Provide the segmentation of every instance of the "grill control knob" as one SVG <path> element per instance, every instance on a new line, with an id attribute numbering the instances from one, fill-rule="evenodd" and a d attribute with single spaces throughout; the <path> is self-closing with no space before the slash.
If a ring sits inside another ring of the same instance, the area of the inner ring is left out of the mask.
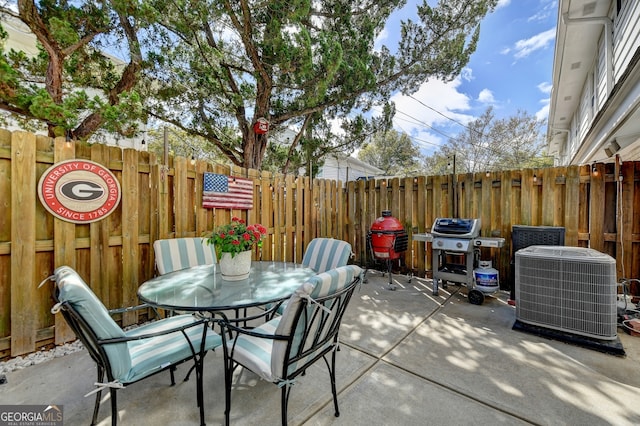
<path id="1" fill-rule="evenodd" d="M 442 245 L 443 247 L 443 242 L 442 240 L 438 240 L 436 244 L 441 247 Z"/>
<path id="2" fill-rule="evenodd" d="M 462 248 L 462 244 L 461 242 L 457 242 L 456 245 L 457 248 Z"/>

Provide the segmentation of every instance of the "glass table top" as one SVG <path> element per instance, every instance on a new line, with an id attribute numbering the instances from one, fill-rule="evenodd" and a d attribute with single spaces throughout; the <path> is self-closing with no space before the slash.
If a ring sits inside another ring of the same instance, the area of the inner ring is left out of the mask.
<path id="1" fill-rule="evenodd" d="M 173 272 L 152 278 L 141 285 L 138 290 L 140 300 L 154 306 L 171 309 L 199 311 L 217 311 L 263 305 L 279 301 L 289 297 L 295 289 L 317 272 L 302 265 L 285 262 L 265 262 L 253 261 L 249 278 L 238 281 L 224 281 L 217 265 L 199 266 Z"/>

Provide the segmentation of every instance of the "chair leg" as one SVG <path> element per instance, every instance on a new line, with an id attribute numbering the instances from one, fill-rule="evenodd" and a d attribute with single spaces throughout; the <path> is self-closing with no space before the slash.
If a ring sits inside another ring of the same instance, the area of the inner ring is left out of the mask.
<path id="1" fill-rule="evenodd" d="M 194 364 L 195 365 L 191 366 L 185 377 L 183 381 L 185 382 L 189 380 L 191 372 L 192 373 L 195 369 L 196 371 L 196 365 Z"/>
<path id="2" fill-rule="evenodd" d="M 287 421 L 287 415 L 288 415 L 287 411 L 289 392 L 290 391 L 289 386 L 285 384 L 281 389 L 281 420 L 282 426 L 286 426 L 288 422 Z"/>
<path id="3" fill-rule="evenodd" d="M 175 376 L 176 366 L 171 366 L 169 370 L 170 371 L 171 385 L 169 386 L 174 386 L 175 384 Z M 186 377 L 185 382 L 187 379 Z"/>
<path id="4" fill-rule="evenodd" d="M 205 426 L 204 408 L 203 395 L 203 374 L 204 370 L 203 363 L 203 359 L 205 354 L 204 353 L 197 357 L 194 365 L 196 373 L 197 387 L 197 403 L 199 407 L 200 411 L 200 422 L 201 426 Z"/>
<path id="5" fill-rule="evenodd" d="M 110 394 L 112 413 L 112 426 L 116 426 L 117 424 L 118 417 L 117 404 L 116 389 L 112 388 L 110 388 Z"/>
<path id="6" fill-rule="evenodd" d="M 97 418 L 100 406 L 100 401 L 102 392 L 101 390 L 96 393 L 96 398 L 95 402 L 93 415 L 92 419 L 91 426 L 95 426 L 97 423 Z M 104 376 L 104 369 L 100 366 L 98 364 L 97 369 L 97 383 L 102 383 Z"/>
<path id="7" fill-rule="evenodd" d="M 231 392 L 233 372 L 233 360 L 230 358 L 228 358 L 225 351 L 224 361 L 225 377 L 225 425 L 228 426 L 230 425 L 230 419 L 231 397 Z"/>
<path id="8" fill-rule="evenodd" d="M 336 352 L 335 349 L 332 353 L 331 367 L 325 358 L 325 362 L 329 370 L 332 392 L 334 404 L 335 413 L 335 417 L 339 417 L 340 413 L 339 410 L 337 396 L 336 379 L 335 370 Z"/>

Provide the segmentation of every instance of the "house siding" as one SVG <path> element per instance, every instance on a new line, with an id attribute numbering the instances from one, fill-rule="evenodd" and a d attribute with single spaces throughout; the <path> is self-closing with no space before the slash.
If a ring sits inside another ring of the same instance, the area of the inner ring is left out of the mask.
<path id="1" fill-rule="evenodd" d="M 617 17 L 614 9 L 611 16 L 614 22 L 614 81 L 618 82 L 626 70 L 630 63 L 636 50 L 640 47 L 640 1 L 625 1 L 621 10 Z"/>
<path id="2" fill-rule="evenodd" d="M 607 27 L 603 25 L 601 35 L 597 44 L 592 65 L 583 84 L 579 102 L 571 119 L 570 131 L 561 154 L 562 161 L 559 163 L 570 164 L 572 159 L 576 156 L 589 134 L 596 118 L 606 105 L 613 88 L 624 76 L 632 62 L 634 56 L 640 47 L 640 1 L 625 1 L 619 13 L 616 12 L 616 3 L 612 2 L 609 16 L 612 20 L 613 24 L 612 28 L 613 32 L 612 43 L 612 62 L 613 84 L 611 88 L 607 86 L 607 51 L 605 30 Z"/>

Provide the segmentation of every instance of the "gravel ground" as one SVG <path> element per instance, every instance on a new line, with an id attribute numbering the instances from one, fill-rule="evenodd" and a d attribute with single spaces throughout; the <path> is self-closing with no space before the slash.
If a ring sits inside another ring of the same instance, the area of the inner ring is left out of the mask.
<path id="1" fill-rule="evenodd" d="M 5 374 L 50 360 L 56 358 L 82 350 L 84 347 L 80 340 L 76 340 L 76 341 L 58 346 L 50 350 L 43 350 L 23 356 L 19 356 L 0 363 L 0 374 Z"/>
<path id="2" fill-rule="evenodd" d="M 49 350 L 43 350 L 23 356 L 19 356 L 8 360 L 0 362 L 0 384 L 4 383 L 6 373 L 25 368 L 56 358 L 80 351 L 84 349 L 84 344 L 78 339 L 72 342 L 57 346 Z M 139 327 L 140 325 L 135 324 L 125 328 L 125 331 Z"/>

